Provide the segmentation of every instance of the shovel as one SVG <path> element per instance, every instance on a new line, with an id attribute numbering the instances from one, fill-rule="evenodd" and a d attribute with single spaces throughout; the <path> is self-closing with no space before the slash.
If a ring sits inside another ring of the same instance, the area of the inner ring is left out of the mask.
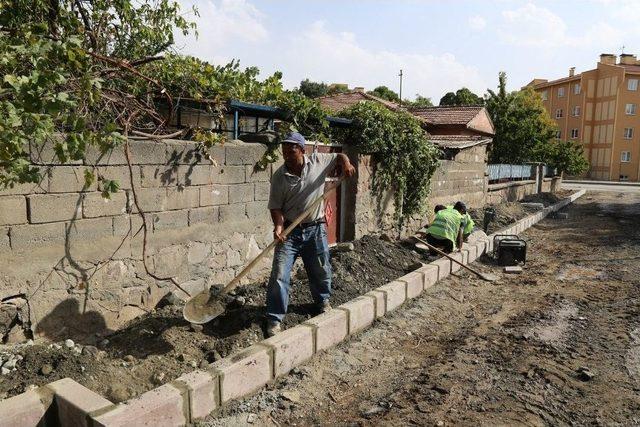
<path id="1" fill-rule="evenodd" d="M 216 293 L 208 289 L 201 292 L 190 299 L 185 305 L 183 311 L 183 317 L 189 322 L 195 324 L 203 324 L 212 320 L 222 314 L 225 310 L 225 296 L 239 285 L 242 278 L 248 274 L 257 263 L 261 259 L 272 249 L 276 246 L 279 240 L 275 239 L 259 254 L 234 278 L 221 290 Z M 341 178 L 335 186 L 320 196 L 284 230 L 283 235 L 285 239 L 293 229 L 297 226 L 333 191 L 337 188 L 339 184 L 344 178 Z"/>
<path id="2" fill-rule="evenodd" d="M 412 237 L 429 248 L 435 251 L 441 255 L 456 263 L 467 270 L 475 274 L 482 279 L 489 282 L 493 282 L 497 280 L 497 276 L 490 274 L 484 274 L 478 271 L 471 268 L 455 259 L 449 255 L 437 248 L 423 240 L 415 236 Z"/>

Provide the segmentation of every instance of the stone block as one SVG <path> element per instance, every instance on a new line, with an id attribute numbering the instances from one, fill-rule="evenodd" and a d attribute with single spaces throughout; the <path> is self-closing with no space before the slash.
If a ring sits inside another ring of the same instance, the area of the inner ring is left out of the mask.
<path id="1" fill-rule="evenodd" d="M 253 165 L 245 165 L 245 174 L 246 182 L 269 182 L 271 174 L 270 173 L 270 168 L 268 167 L 264 170 L 256 170 Z"/>
<path id="2" fill-rule="evenodd" d="M 131 190 L 131 178 L 133 178 L 133 183 L 137 191 L 141 186 L 141 171 L 140 166 L 132 165 L 132 177 L 127 166 L 103 166 L 97 167 L 97 175 L 106 180 L 113 180 L 117 182 L 120 190 Z M 98 180 L 98 189 L 102 191 L 102 183 Z"/>
<path id="3" fill-rule="evenodd" d="M 368 292 L 363 295 L 373 299 L 375 303 L 374 308 L 375 306 L 375 315 L 376 319 L 383 317 L 386 313 L 386 297 L 384 292 L 376 290 Z"/>
<path id="4" fill-rule="evenodd" d="M 186 300 L 198 294 L 206 289 L 206 283 L 204 278 L 200 278 L 187 281 L 180 284 L 180 287 L 184 289 L 188 293 L 186 293 L 179 289 L 175 289 L 173 292 L 176 297 L 182 300 Z"/>
<path id="5" fill-rule="evenodd" d="M 266 146 L 254 143 L 247 143 L 245 144 L 232 145 L 230 144 L 226 146 L 226 159 L 225 161 L 227 165 L 252 165 L 258 162 L 264 154 L 266 150 Z"/>
<path id="6" fill-rule="evenodd" d="M 4 400 L 0 400 L 0 424 L 4 427 L 18 427 L 44 425 L 46 424 L 46 414 L 53 400 L 53 394 L 46 389 L 40 388 L 41 389 L 32 390 Z"/>
<path id="7" fill-rule="evenodd" d="M 33 140 L 29 142 L 29 151 L 31 162 L 37 165 L 58 165 L 62 164 L 59 159 L 55 151 L 55 144 L 62 141 L 64 139 L 58 136 L 47 140 L 43 143 L 36 144 Z M 68 159 L 67 164 L 74 164 L 81 165 L 83 160 L 74 160 Z"/>
<path id="8" fill-rule="evenodd" d="M 229 204 L 248 202 L 252 202 L 254 199 L 254 183 L 249 183 L 245 184 L 233 185 L 229 193 Z"/>
<path id="9" fill-rule="evenodd" d="M 438 280 L 438 271 L 439 269 L 437 265 L 428 264 L 424 266 L 419 269 L 423 274 L 424 278 L 424 288 L 425 290 L 429 288 L 435 284 Z"/>
<path id="10" fill-rule="evenodd" d="M 504 267 L 504 271 L 505 273 L 514 274 L 521 274 L 523 270 L 524 269 L 520 266 L 506 266 Z"/>
<path id="11" fill-rule="evenodd" d="M 111 218 L 104 217 L 102 218 L 83 219 L 72 221 L 66 225 L 66 233 L 71 244 L 82 242 L 88 243 L 104 237 L 113 237 L 113 222 Z"/>
<path id="12" fill-rule="evenodd" d="M 55 403 L 58 414 L 58 418 L 60 425 L 67 426 L 77 426 L 81 427 L 88 426 L 87 414 L 113 406 L 113 403 L 69 378 L 65 378 L 48 384 L 45 387 L 51 390 L 55 395 Z"/>
<path id="13" fill-rule="evenodd" d="M 189 166 L 185 175 L 185 185 L 191 186 L 200 185 L 213 185 L 213 178 L 218 167 L 211 165 L 196 165 L 194 166 Z"/>
<path id="14" fill-rule="evenodd" d="M 8 251 L 10 248 L 10 241 L 9 234 L 10 230 L 9 227 L 0 227 L 0 251 Z"/>
<path id="15" fill-rule="evenodd" d="M 454 252 L 448 255 L 452 256 L 451 257 L 459 262 L 464 263 L 464 257 L 463 252 Z M 456 272 L 460 270 L 462 268 L 458 263 L 451 261 L 451 272 Z"/>
<path id="16" fill-rule="evenodd" d="M 220 205 L 229 204 L 229 186 L 223 185 L 213 185 L 211 186 L 205 186 L 199 187 L 200 196 L 199 199 L 199 206 L 205 206 Z"/>
<path id="17" fill-rule="evenodd" d="M 247 203 L 246 207 L 247 217 L 250 219 L 257 219 L 270 220 L 270 214 L 267 205 L 266 201 L 258 201 L 254 202 Z"/>
<path id="18" fill-rule="evenodd" d="M 407 298 L 406 289 L 406 283 L 398 281 L 393 281 L 377 288 L 376 290 L 383 292 L 385 295 L 385 313 L 391 312 L 397 308 L 405 302 Z"/>
<path id="19" fill-rule="evenodd" d="M 341 305 L 337 308 L 347 311 L 349 314 L 349 334 L 353 334 L 364 329 L 373 323 L 375 319 L 375 301 L 368 297 L 360 297 Z"/>
<path id="20" fill-rule="evenodd" d="M 219 381 L 217 375 L 211 372 L 197 370 L 178 377 L 174 382 L 182 385 L 187 388 L 189 396 L 190 421 L 193 423 L 194 421 L 205 417 L 219 406 L 219 394 L 218 385 Z"/>
<path id="21" fill-rule="evenodd" d="M 159 230 L 168 229 L 174 229 L 188 227 L 189 223 L 189 212 L 185 210 L 177 210 L 179 211 L 161 212 L 151 214 L 154 232 Z"/>
<path id="22" fill-rule="evenodd" d="M 167 210 L 172 210 L 192 208 L 199 206 L 199 189 L 194 187 L 188 187 L 184 188 L 167 188 Z"/>
<path id="23" fill-rule="evenodd" d="M 97 179 L 87 187 L 84 176 L 86 170 L 92 170 L 89 168 L 84 167 L 62 166 L 55 166 L 50 169 L 49 174 L 49 182 L 48 189 L 49 193 L 64 193 L 90 191 L 97 191 Z"/>
<path id="24" fill-rule="evenodd" d="M 89 193 L 84 195 L 83 202 L 83 214 L 85 218 L 122 215 L 127 213 L 127 195 L 123 190 L 110 195 L 109 199 L 104 198 L 101 193 Z"/>
<path id="25" fill-rule="evenodd" d="M 42 175 L 41 177 L 41 181 L 37 183 L 28 183 L 16 184 L 12 187 L 3 189 L 0 189 L 0 196 L 17 195 L 36 194 L 40 194 L 48 192 L 48 175 L 41 170 Z"/>
<path id="26" fill-rule="evenodd" d="M 26 250 L 41 246 L 62 245 L 65 240 L 65 225 L 62 221 L 57 223 L 34 225 L 25 225 L 15 226 L 10 229 L 11 245 L 14 250 Z"/>
<path id="27" fill-rule="evenodd" d="M 268 346 L 272 348 L 274 361 L 273 365 L 274 369 L 274 377 L 287 374 L 290 370 L 306 361 L 312 357 L 314 353 L 314 346 L 313 327 L 302 324 L 286 330 L 272 337 L 262 341 L 261 344 Z"/>
<path id="28" fill-rule="evenodd" d="M 445 257 L 442 257 L 428 264 L 433 265 L 434 265 L 438 267 L 438 280 L 441 280 L 448 276 L 451 272 L 451 266 L 452 262 Z"/>
<path id="29" fill-rule="evenodd" d="M 200 223 L 210 224 L 211 225 L 219 223 L 219 212 L 220 208 L 217 206 L 212 206 L 210 207 L 206 207 L 196 208 L 189 210 L 188 215 L 188 222 L 189 226 Z"/>
<path id="30" fill-rule="evenodd" d="M 211 364 L 212 369 L 220 376 L 220 392 L 221 404 L 253 392 L 265 385 L 274 378 L 273 373 L 272 352 L 271 348 L 260 344 L 256 344 L 236 354 Z"/>
<path id="31" fill-rule="evenodd" d="M 239 204 L 223 205 L 219 207 L 220 214 L 219 218 L 220 222 L 231 222 L 242 221 L 247 219 L 246 210 L 246 206 L 243 202 Z"/>
<path id="32" fill-rule="evenodd" d="M 70 220 L 76 218 L 82 218 L 82 194 L 43 194 L 41 195 L 33 195 L 27 196 L 28 204 L 28 215 L 30 223 L 41 223 Z"/>
<path id="33" fill-rule="evenodd" d="M 416 297 L 420 295 L 424 289 L 424 275 L 419 271 L 414 271 L 397 279 L 398 281 L 405 282 L 407 287 L 407 299 L 411 299 Z"/>
<path id="34" fill-rule="evenodd" d="M 165 384 L 123 404 L 113 406 L 111 410 L 91 417 L 94 425 L 101 426 L 170 426 L 185 425 L 189 422 L 189 418 L 185 410 L 188 406 L 188 395 L 171 384 Z"/>
<path id="35" fill-rule="evenodd" d="M 477 247 L 473 244 L 465 244 L 465 250 L 468 251 L 468 257 L 467 259 L 469 264 L 474 262 L 478 257 Z"/>
<path id="36" fill-rule="evenodd" d="M 266 201 L 269 199 L 270 191 L 270 183 L 268 182 L 257 182 L 259 183 L 255 183 L 254 200 L 259 201 Z"/>
<path id="37" fill-rule="evenodd" d="M 348 336 L 348 314 L 342 310 L 330 310 L 330 311 L 314 317 L 304 323 L 305 324 L 315 328 L 315 352 L 327 349 L 339 343 Z"/>
<path id="38" fill-rule="evenodd" d="M 212 147 L 208 153 L 200 149 L 196 143 L 185 141 L 167 141 L 166 144 L 167 149 L 166 154 L 166 163 L 169 164 L 190 165 L 194 165 L 198 164 L 203 165 L 210 165 L 209 154 L 218 165 L 224 164 L 224 147 Z"/>
<path id="39" fill-rule="evenodd" d="M 23 196 L 0 196 L 0 226 L 7 225 L 24 224 L 28 222 L 27 217 L 27 207 L 26 198 Z"/>
<path id="40" fill-rule="evenodd" d="M 166 164 L 166 153 L 167 147 L 164 142 L 157 140 L 151 141 L 130 141 L 130 148 L 132 164 L 145 165 L 154 164 L 159 165 Z"/>
<path id="41" fill-rule="evenodd" d="M 177 165 L 170 164 L 172 165 L 144 165 L 140 166 L 140 174 L 141 186 L 145 188 L 165 187 L 169 187 L 181 185 L 186 186 L 185 179 L 188 168 L 187 166 Z"/>
<path id="42" fill-rule="evenodd" d="M 245 166 L 224 166 L 214 170 L 213 179 L 213 184 L 237 184 L 245 182 Z"/>
<path id="43" fill-rule="evenodd" d="M 119 145 L 101 154 L 99 147 L 93 145 L 88 147 L 87 148 L 85 154 L 85 164 L 90 165 L 127 165 L 127 160 L 125 154 L 124 145 Z M 132 158 L 132 163 L 136 163 Z"/>

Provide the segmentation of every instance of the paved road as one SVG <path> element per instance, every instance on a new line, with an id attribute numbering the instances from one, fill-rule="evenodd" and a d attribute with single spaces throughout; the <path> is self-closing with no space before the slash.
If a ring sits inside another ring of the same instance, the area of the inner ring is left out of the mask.
<path id="1" fill-rule="evenodd" d="M 563 182 L 561 185 L 561 188 L 566 189 L 578 189 L 585 189 L 588 191 L 609 192 L 624 193 L 640 193 L 640 185 L 636 186 L 623 185 L 612 183 L 613 184 L 581 182 L 581 183 L 573 182 L 575 183 L 567 183 Z"/>

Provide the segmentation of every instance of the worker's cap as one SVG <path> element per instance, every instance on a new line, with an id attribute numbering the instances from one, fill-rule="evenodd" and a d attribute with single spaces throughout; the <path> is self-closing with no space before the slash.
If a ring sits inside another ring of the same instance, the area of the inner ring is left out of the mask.
<path id="1" fill-rule="evenodd" d="M 304 149 L 306 143 L 305 139 L 300 133 L 296 132 L 292 132 L 292 133 L 287 134 L 283 140 L 282 139 L 281 143 L 286 143 L 295 144 L 299 146 Z"/>
<path id="2" fill-rule="evenodd" d="M 459 201 L 454 205 L 454 209 L 462 213 L 466 213 L 467 212 L 467 208 L 464 202 L 460 201 Z"/>

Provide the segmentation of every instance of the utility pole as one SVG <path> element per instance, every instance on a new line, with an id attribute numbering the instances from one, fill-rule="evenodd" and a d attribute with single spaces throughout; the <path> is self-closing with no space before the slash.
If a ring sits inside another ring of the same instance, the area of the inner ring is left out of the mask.
<path id="1" fill-rule="evenodd" d="M 399 74 L 400 80 L 399 97 L 400 101 L 399 103 L 401 106 L 402 102 L 402 86 L 403 70 L 401 69 Z"/>

